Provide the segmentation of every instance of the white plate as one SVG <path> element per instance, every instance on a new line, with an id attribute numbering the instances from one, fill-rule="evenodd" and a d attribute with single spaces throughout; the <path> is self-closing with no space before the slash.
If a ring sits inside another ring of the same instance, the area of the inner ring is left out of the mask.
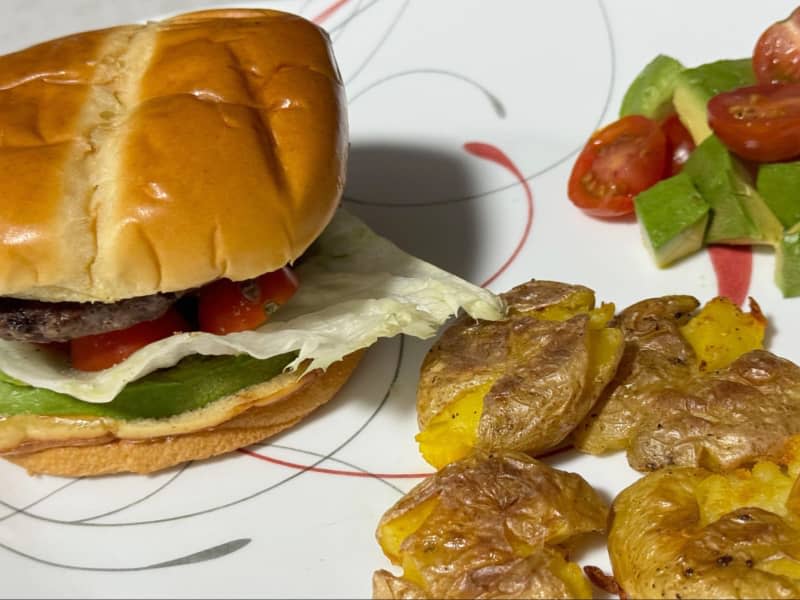
<path id="1" fill-rule="evenodd" d="M 643 248 L 635 223 L 604 223 L 587 218 L 569 204 L 564 188 L 576 152 L 596 126 L 614 119 L 624 90 L 641 67 L 658 53 L 668 53 L 689 64 L 749 55 L 759 33 L 771 22 L 790 13 L 792 1 L 741 2 L 676 0 L 656 3 L 631 0 L 490 1 L 466 0 L 287 0 L 282 2 L 241 4 L 275 7 L 318 19 L 331 33 L 350 99 L 352 153 L 347 206 L 407 250 L 499 292 L 531 277 L 583 283 L 620 308 L 643 297 L 682 292 L 707 300 L 717 293 L 717 279 L 706 252 L 667 270 L 657 270 Z M 396 338 L 377 344 L 338 398 L 294 430 L 250 451 L 148 477 L 129 476 L 75 480 L 29 476 L 12 465 L 0 463 L 0 597 L 368 597 L 372 570 L 388 566 L 373 538 L 379 515 L 430 470 L 416 453 L 414 400 L 417 370 L 429 343 Z M 97 0 L 4 1 L 0 29 L 0 53 L 54 36 L 209 5 L 188 0 L 117 2 Z M 791 332 L 800 313 L 800 300 L 783 300 L 772 282 L 772 255 L 756 252 L 749 289 L 771 321 L 770 348 L 800 362 L 800 347 Z M 609 498 L 636 478 L 621 454 L 599 458 L 566 453 L 550 459 L 557 466 L 579 472 Z M 577 558 L 583 563 L 609 568 L 604 548 L 600 544 Z"/>

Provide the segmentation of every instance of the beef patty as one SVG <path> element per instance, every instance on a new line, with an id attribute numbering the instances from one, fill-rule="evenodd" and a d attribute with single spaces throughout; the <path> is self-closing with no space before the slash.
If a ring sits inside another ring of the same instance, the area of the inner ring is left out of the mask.
<path id="1" fill-rule="evenodd" d="M 159 293 L 157 294 L 127 299 L 114 303 L 45 302 L 39 301 L 0 297 L 0 338 L 8 340 L 41 343 L 68 341 L 74 338 L 127 328 L 137 323 L 156 319 L 163 315 L 181 295 L 176 293 Z"/>

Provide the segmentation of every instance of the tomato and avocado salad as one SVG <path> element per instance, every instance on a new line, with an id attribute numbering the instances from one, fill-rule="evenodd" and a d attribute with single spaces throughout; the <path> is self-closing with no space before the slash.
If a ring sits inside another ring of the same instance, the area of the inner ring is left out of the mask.
<path id="1" fill-rule="evenodd" d="M 660 55 L 653 59 L 633 81 L 623 99 L 618 120 L 593 133 L 575 162 L 568 184 L 568 196 L 574 205 L 593 217 L 612 218 L 635 214 L 645 242 L 658 266 L 665 267 L 709 244 L 761 244 L 776 249 L 775 281 L 785 296 L 800 296 L 800 97 L 800 7 L 787 18 L 769 26 L 757 40 L 751 58 L 724 59 L 690 68 L 671 57 Z"/>
<path id="2" fill-rule="evenodd" d="M 651 186 L 662 178 L 666 159 L 666 137 L 656 122 L 641 115 L 630 115 L 602 129 L 594 134 L 578 158 L 569 181 L 569 196 L 574 204 L 589 214 L 600 217 L 613 217 L 628 214 L 633 210 L 633 199 L 635 195 Z"/>

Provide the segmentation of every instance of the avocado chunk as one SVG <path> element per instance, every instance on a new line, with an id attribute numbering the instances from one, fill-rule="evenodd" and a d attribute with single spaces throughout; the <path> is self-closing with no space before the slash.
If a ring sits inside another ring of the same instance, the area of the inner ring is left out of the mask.
<path id="1" fill-rule="evenodd" d="M 678 75 L 684 68 L 682 64 L 674 58 L 664 55 L 659 55 L 647 64 L 631 84 L 624 96 L 620 110 L 620 117 L 635 114 L 642 115 L 660 121 L 672 111 L 672 99 L 676 84 Z"/>
<path id="2" fill-rule="evenodd" d="M 785 232 L 776 248 L 775 281 L 785 297 L 800 296 L 800 223 Z"/>
<path id="3" fill-rule="evenodd" d="M 786 228 L 790 228 L 800 222 L 800 162 L 792 162 L 788 163 L 769 163 L 761 165 L 758 173 L 756 186 L 767 205 Z"/>
<path id="4" fill-rule="evenodd" d="M 705 238 L 705 243 L 751 244 L 776 244 L 782 235 L 783 227 L 753 186 L 749 175 L 743 165 L 722 143 L 717 137 L 712 135 L 697 147 L 683 166 L 683 172 L 689 176 L 695 186 L 711 208 L 711 219 Z"/>
<path id="5" fill-rule="evenodd" d="M 713 133 L 707 123 L 707 105 L 710 99 L 718 94 L 755 83 L 751 58 L 734 60 L 722 60 L 681 71 L 677 76 L 673 99 L 673 103 L 681 121 L 691 134 L 696 144 L 700 143 Z"/>
<path id="6" fill-rule="evenodd" d="M 645 244 L 651 252 L 658 266 L 663 267 L 700 249 L 703 245 L 704 236 L 709 216 L 710 207 L 695 187 L 690 177 L 683 172 L 668 179 L 663 180 L 636 196 L 634 200 L 635 210 Z"/>

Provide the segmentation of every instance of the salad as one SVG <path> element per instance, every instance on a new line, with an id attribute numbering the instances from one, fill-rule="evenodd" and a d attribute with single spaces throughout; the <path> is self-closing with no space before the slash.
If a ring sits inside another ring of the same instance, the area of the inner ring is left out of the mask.
<path id="1" fill-rule="evenodd" d="M 786 19 L 770 25 L 757 40 L 752 57 L 720 60 L 688 69 L 673 57 L 660 55 L 648 63 L 626 91 L 618 120 L 593 133 L 575 162 L 568 184 L 568 196 L 574 205 L 601 220 L 635 214 L 645 243 L 659 267 L 667 266 L 709 245 L 764 245 L 775 249 L 775 280 L 785 297 L 800 296 L 800 6 Z"/>

